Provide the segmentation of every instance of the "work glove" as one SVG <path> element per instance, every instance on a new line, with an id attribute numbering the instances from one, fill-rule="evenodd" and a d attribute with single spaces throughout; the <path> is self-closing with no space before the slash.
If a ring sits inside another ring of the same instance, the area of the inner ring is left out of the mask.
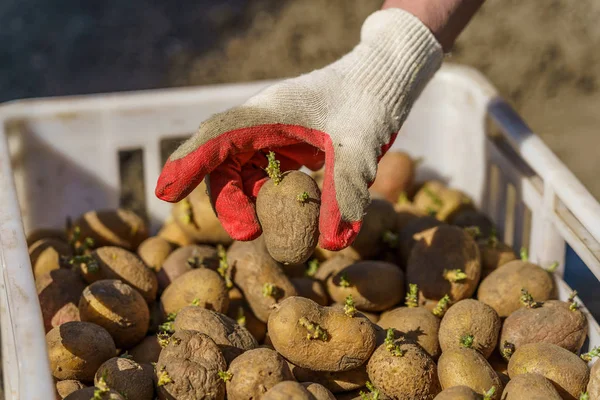
<path id="1" fill-rule="evenodd" d="M 442 62 L 442 48 L 428 28 L 413 15 L 399 9 L 388 9 L 371 14 L 362 26 L 360 43 L 349 53 L 337 61 L 323 68 L 295 78 L 282 81 L 263 90 L 240 106 L 215 115 L 201 124 L 197 132 L 170 155 L 158 180 L 156 194 L 161 200 L 177 202 L 183 199 L 205 178 L 214 209 L 223 226 L 232 238 L 238 240 L 252 240 L 261 235 L 261 227 L 255 211 L 255 200 L 261 186 L 266 180 L 267 152 L 274 151 L 283 171 L 305 167 L 314 170 L 324 169 L 319 227 L 320 233 L 319 246 L 329 250 L 339 250 L 350 245 L 360 230 L 365 208 L 369 203 L 368 188 L 375 179 L 378 161 L 392 144 L 413 103 Z"/>

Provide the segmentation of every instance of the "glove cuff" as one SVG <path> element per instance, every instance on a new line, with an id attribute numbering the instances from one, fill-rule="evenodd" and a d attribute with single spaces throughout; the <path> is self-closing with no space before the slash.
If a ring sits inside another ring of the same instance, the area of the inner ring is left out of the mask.
<path id="1" fill-rule="evenodd" d="M 420 94 L 426 84 L 441 65 L 443 57 L 442 48 L 432 33 L 418 18 L 403 10 L 393 8 L 375 12 L 366 19 L 361 30 L 361 42 L 354 50 L 340 61 L 336 69 L 345 76 L 345 82 L 360 86 L 362 90 L 378 98 L 391 111 L 394 129 L 399 129 L 413 103 Z"/>

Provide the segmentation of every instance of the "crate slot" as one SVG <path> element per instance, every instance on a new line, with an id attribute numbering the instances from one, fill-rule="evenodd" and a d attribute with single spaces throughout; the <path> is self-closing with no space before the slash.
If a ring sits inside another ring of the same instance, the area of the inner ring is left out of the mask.
<path id="1" fill-rule="evenodd" d="M 160 162 L 161 168 L 165 164 L 167 160 L 171 153 L 177 149 L 181 143 L 188 139 L 192 134 L 186 134 L 188 135 L 183 135 L 175 137 L 164 138 L 160 140 L 159 144 L 160 152 Z"/>
<path id="2" fill-rule="evenodd" d="M 136 149 L 119 150 L 118 154 L 120 186 L 119 197 L 119 203 L 120 207 L 127 208 L 139 214 L 142 218 L 147 219 L 147 214 L 144 172 L 143 151 L 140 147 Z"/>
<path id="3" fill-rule="evenodd" d="M 515 236 L 516 212 L 516 190 L 515 186 L 511 183 L 507 183 L 505 193 L 504 227 L 503 238 L 504 242 L 510 246 L 519 245 L 514 241 Z"/>

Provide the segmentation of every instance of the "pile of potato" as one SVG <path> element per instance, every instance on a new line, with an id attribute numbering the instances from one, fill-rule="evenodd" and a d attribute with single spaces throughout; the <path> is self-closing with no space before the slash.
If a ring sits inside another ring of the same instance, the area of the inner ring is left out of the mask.
<path id="1" fill-rule="evenodd" d="M 264 234 L 254 241 L 234 242 L 223 229 L 213 211 L 203 184 L 173 208 L 171 217 L 155 236 L 150 236 L 145 221 L 125 209 L 90 211 L 68 223 L 67 230 L 38 230 L 28 236 L 29 251 L 46 330 L 51 369 L 56 382 L 56 398 L 72 400 L 236 399 L 490 399 L 600 399 L 600 362 L 589 368 L 600 349 L 579 355 L 587 335 L 587 322 L 575 299 L 559 301 L 550 265 L 544 268 L 529 261 L 525 253 L 518 255 L 497 237 L 491 220 L 476 210 L 468 196 L 437 181 L 414 183 L 416 161 L 403 152 L 389 152 L 382 160 L 361 231 L 352 246 L 335 253 L 317 247 L 320 194 L 318 173 L 311 177 L 299 171 L 280 173 L 271 154 L 268 170 L 270 178 L 257 195 L 257 212 Z"/>

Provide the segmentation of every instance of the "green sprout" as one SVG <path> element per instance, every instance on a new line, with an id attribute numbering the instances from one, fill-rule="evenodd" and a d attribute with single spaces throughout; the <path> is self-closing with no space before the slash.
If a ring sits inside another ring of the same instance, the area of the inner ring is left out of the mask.
<path id="1" fill-rule="evenodd" d="M 200 300 L 198 298 L 194 298 L 191 304 L 191 306 L 200 306 Z"/>
<path id="2" fill-rule="evenodd" d="M 579 397 L 579 400 L 590 400 L 590 398 L 588 392 L 582 392 Z"/>
<path id="3" fill-rule="evenodd" d="M 556 261 L 552 263 L 547 269 L 548 272 L 553 273 L 555 272 L 559 265 L 559 263 L 560 262 Z"/>
<path id="4" fill-rule="evenodd" d="M 72 231 L 71 237 L 69 241 L 69 245 L 73 251 L 73 254 L 78 255 L 82 255 L 94 247 L 94 241 L 92 238 L 88 237 L 81 239 L 81 229 L 79 226 L 75 226 Z M 68 218 L 67 223 L 68 230 L 71 224 L 70 220 Z"/>
<path id="5" fill-rule="evenodd" d="M 223 382 L 227 382 L 231 380 L 233 376 L 233 375 L 231 372 L 227 371 L 218 371 L 218 376 Z"/>
<path id="6" fill-rule="evenodd" d="M 428 187 L 424 187 L 423 189 L 424 193 L 428 196 L 433 203 L 433 204 L 439 208 L 443 207 L 443 202 L 441 198 Z"/>
<path id="7" fill-rule="evenodd" d="M 320 327 L 320 325 L 308 321 L 305 317 L 301 317 L 298 321 L 299 325 L 303 327 L 308 331 L 307 335 L 307 339 L 312 340 L 318 339 L 324 341 L 328 341 L 329 337 L 326 331 Z"/>
<path id="8" fill-rule="evenodd" d="M 157 341 L 162 348 L 166 347 L 170 342 L 171 338 L 171 335 L 167 333 L 162 332 L 157 334 Z"/>
<path id="9" fill-rule="evenodd" d="M 174 333 L 174 328 L 173 323 L 177 315 L 176 313 L 169 313 L 165 322 L 161 324 L 160 324 L 158 328 L 159 332 L 164 333 L 170 334 Z"/>
<path id="10" fill-rule="evenodd" d="M 360 394 L 361 400 L 380 400 L 380 393 L 371 382 L 367 381 L 365 385 L 368 391 L 369 392 L 360 391 Z"/>
<path id="11" fill-rule="evenodd" d="M 280 294 L 280 290 L 277 286 L 272 283 L 266 283 L 264 284 L 262 289 L 262 293 L 264 297 L 271 297 L 276 300 L 279 296 Z"/>
<path id="12" fill-rule="evenodd" d="M 311 259 L 308 263 L 308 267 L 305 273 L 307 277 L 313 277 L 315 276 L 320 265 L 318 260 L 316 259 Z"/>
<path id="13" fill-rule="evenodd" d="M 434 208 L 430 207 L 427 207 L 426 212 L 427 215 L 432 217 L 436 217 L 437 216 L 437 212 Z"/>
<path id="14" fill-rule="evenodd" d="M 505 340 L 502 344 L 500 351 L 503 358 L 507 361 L 509 361 L 515 350 L 515 345 Z"/>
<path id="15" fill-rule="evenodd" d="M 99 379 L 95 389 L 92 397 L 91 400 L 101 400 L 104 398 L 104 394 L 111 392 L 106 382 L 106 373 L 105 371 Z"/>
<path id="16" fill-rule="evenodd" d="M 355 303 L 353 299 L 352 295 L 348 295 L 345 300 L 344 311 L 347 316 L 352 317 L 354 316 L 356 312 Z"/>
<path id="17" fill-rule="evenodd" d="M 529 261 L 529 256 L 527 248 L 523 247 L 520 250 L 520 257 L 522 261 Z"/>
<path id="18" fill-rule="evenodd" d="M 576 297 L 578 293 L 575 289 L 570 295 L 567 301 L 569 304 L 569 308 L 571 311 L 575 311 L 579 309 L 579 305 L 577 301 L 575 301 L 575 297 Z"/>
<path id="19" fill-rule="evenodd" d="M 487 242 L 488 246 L 492 248 L 496 248 L 498 244 L 499 241 L 498 241 L 496 228 L 492 228 L 491 233 L 489 237 Z"/>
<path id="20" fill-rule="evenodd" d="M 432 311 L 432 313 L 436 316 L 440 318 L 443 317 L 449 305 L 450 301 L 449 295 L 445 294 L 439 301 L 435 307 Z"/>
<path id="21" fill-rule="evenodd" d="M 410 201 L 405 191 L 404 191 L 400 193 L 396 202 L 397 205 L 402 205 L 410 203 Z"/>
<path id="22" fill-rule="evenodd" d="M 585 362 L 590 362 L 596 357 L 600 357 L 600 346 L 598 346 L 593 348 L 587 353 L 585 353 L 580 356 L 582 360 L 587 361 Z"/>
<path id="23" fill-rule="evenodd" d="M 411 308 L 418 307 L 418 288 L 417 284 L 409 284 L 409 291 L 405 298 L 405 303 L 407 307 Z"/>
<path id="24" fill-rule="evenodd" d="M 296 197 L 297 201 L 301 204 L 303 205 L 309 200 L 309 196 L 308 192 L 304 191 Z"/>
<path id="25" fill-rule="evenodd" d="M 162 366 L 161 370 L 157 373 L 158 379 L 157 386 L 159 386 L 160 387 L 173 382 L 172 378 L 171 378 L 166 370 L 166 366 Z"/>
<path id="26" fill-rule="evenodd" d="M 399 236 L 398 234 L 388 230 L 383 233 L 382 241 L 389 247 L 392 248 L 398 248 Z"/>
<path id="27" fill-rule="evenodd" d="M 246 324 L 246 318 L 244 309 L 241 305 L 239 308 L 238 306 L 238 310 L 236 318 L 236 322 L 241 326 L 245 326 Z"/>
<path id="28" fill-rule="evenodd" d="M 273 181 L 274 185 L 278 185 L 282 179 L 282 175 L 280 169 L 280 162 L 275 159 L 275 153 L 271 151 L 267 155 L 268 165 L 265 169 L 270 179 Z"/>
<path id="29" fill-rule="evenodd" d="M 462 336 L 459 342 L 459 344 L 461 347 L 468 348 L 472 348 L 472 347 L 474 343 L 474 337 L 472 334 L 468 334 L 463 336 Z"/>
<path id="30" fill-rule="evenodd" d="M 231 270 L 228 263 L 225 248 L 221 245 L 217 245 L 217 252 L 219 260 L 219 266 L 217 272 L 224 278 L 227 288 L 229 289 L 233 287 L 233 283 L 231 277 Z"/>
<path id="31" fill-rule="evenodd" d="M 450 282 L 455 283 L 460 283 L 468 278 L 467 274 L 462 271 L 461 269 L 457 269 L 449 270 L 444 269 L 443 274 L 444 279 Z"/>
<path id="32" fill-rule="evenodd" d="M 133 360 L 133 356 L 127 351 L 126 351 L 118 357 L 123 358 Z"/>
<path id="33" fill-rule="evenodd" d="M 477 226 L 471 226 L 464 228 L 465 232 L 466 232 L 475 239 L 476 239 L 481 236 L 481 231 L 479 227 Z"/>
<path id="34" fill-rule="evenodd" d="M 402 357 L 405 353 L 401 350 L 400 346 L 394 343 L 395 339 L 394 334 L 394 330 L 393 328 L 389 328 L 386 332 L 386 337 L 384 342 L 386 347 L 386 350 L 390 352 L 393 356 L 398 357 Z"/>
<path id="35" fill-rule="evenodd" d="M 534 301 L 533 297 L 532 296 L 526 289 L 522 288 L 521 291 L 520 301 L 522 305 L 528 308 L 536 308 L 540 307 L 543 303 Z"/>
<path id="36" fill-rule="evenodd" d="M 194 269 L 198 268 L 203 267 L 203 265 L 198 257 L 191 257 L 187 259 L 186 262 L 190 268 Z"/>
<path id="37" fill-rule="evenodd" d="M 186 198 L 185 198 L 180 202 L 181 204 L 181 214 L 179 217 L 180 222 L 181 222 L 185 225 L 190 225 L 193 221 L 193 214 L 192 207 L 190 201 Z"/>
<path id="38" fill-rule="evenodd" d="M 73 266 L 77 265 L 80 266 L 84 273 L 95 273 L 99 271 L 99 265 L 97 261 L 92 257 L 88 255 L 75 255 L 69 259 L 68 263 Z"/>
<path id="39" fill-rule="evenodd" d="M 491 400 L 493 397 L 496 391 L 496 387 L 494 386 L 492 386 L 489 390 L 484 393 L 484 395 L 483 400 Z"/>
<path id="40" fill-rule="evenodd" d="M 347 275 L 346 273 L 342 273 L 340 276 L 339 282 L 339 286 L 346 288 L 351 286 L 351 285 L 347 277 Z"/>

